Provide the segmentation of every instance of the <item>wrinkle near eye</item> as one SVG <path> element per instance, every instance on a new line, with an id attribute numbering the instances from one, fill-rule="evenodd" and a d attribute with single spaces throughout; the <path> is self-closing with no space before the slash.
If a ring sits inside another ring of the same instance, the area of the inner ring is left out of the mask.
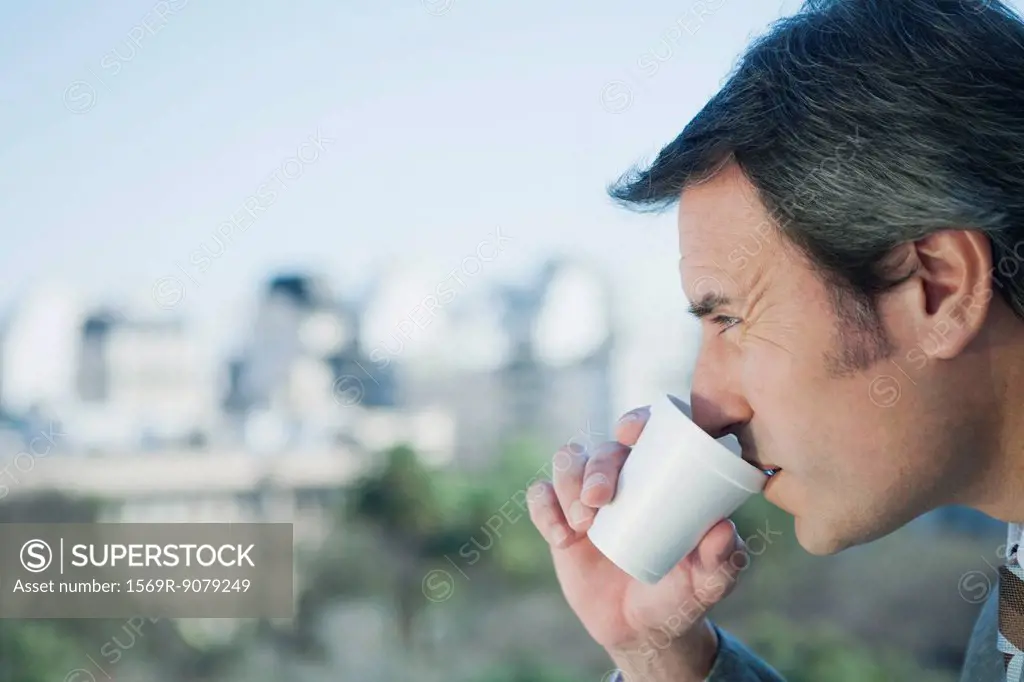
<path id="1" fill-rule="evenodd" d="M 742 327 L 741 339 L 744 343 L 761 342 L 779 349 L 791 356 L 796 354 L 792 349 L 799 346 L 798 340 L 801 326 L 797 320 L 792 319 L 792 314 L 800 314 L 800 310 L 790 311 L 788 316 L 778 305 L 765 301 L 766 283 L 760 282 L 751 298 Z"/>
<path id="2" fill-rule="evenodd" d="M 748 331 L 744 336 L 749 339 L 760 341 L 776 348 L 795 358 L 797 353 L 788 347 L 782 342 L 764 334 L 764 327 L 759 331 Z M 787 329 L 788 325 L 779 325 L 777 328 L 781 327 L 796 336 L 796 329 L 792 327 Z"/>

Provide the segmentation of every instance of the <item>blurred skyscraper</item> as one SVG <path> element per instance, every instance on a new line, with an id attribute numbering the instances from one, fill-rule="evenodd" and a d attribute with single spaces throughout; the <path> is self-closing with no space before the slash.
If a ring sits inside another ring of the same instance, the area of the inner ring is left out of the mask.
<path id="1" fill-rule="evenodd" d="M 127 316 L 107 310 L 100 310 L 87 316 L 81 326 L 76 381 L 78 404 L 67 410 L 76 438 L 87 438 L 94 446 L 113 445 L 118 448 L 202 447 L 220 426 L 215 401 L 217 377 L 213 366 L 204 361 L 202 352 L 180 318 Z M 121 434 L 120 442 L 110 443 L 110 436 Z"/>
<path id="2" fill-rule="evenodd" d="M 9 413 L 20 414 L 32 409 L 52 410 L 76 401 L 75 377 L 85 308 L 72 290 L 55 285 L 47 285 L 36 289 L 14 305 L 0 325 L 0 405 Z"/>
<path id="3" fill-rule="evenodd" d="M 407 369 L 399 373 L 401 398 L 413 404 L 437 402 L 457 417 L 456 460 L 467 466 L 481 466 L 493 461 L 504 443 L 525 438 L 552 449 L 584 434 L 607 433 L 610 422 L 614 337 L 607 280 L 590 267 L 568 258 L 553 258 L 543 265 L 536 277 L 519 286 L 502 286 L 477 292 L 443 310 L 446 335 L 451 344 L 442 355 L 446 360 L 444 372 Z"/>
<path id="4" fill-rule="evenodd" d="M 38 423 L 59 419 L 68 435 L 63 447 L 140 449 L 170 445 L 200 445 L 215 427 L 217 414 L 213 402 L 214 373 L 203 361 L 201 352 L 182 321 L 87 306 L 69 291 L 49 286 L 40 288 L 18 303 L 7 318 L 0 334 L 0 404 L 8 415 L 23 422 L 30 431 L 41 428 Z"/>
<path id="5" fill-rule="evenodd" d="M 574 258 L 556 257 L 545 261 L 533 277 L 515 285 L 485 281 L 466 271 L 451 290 L 407 268 L 384 273 L 362 296 L 339 296 L 320 275 L 300 272 L 280 273 L 268 279 L 257 297 L 255 311 L 233 358 L 208 358 L 183 319 L 153 310 L 131 311 L 81 305 L 52 291 L 25 300 L 4 327 L 0 381 L 4 409 L 24 421 L 29 414 L 58 416 L 66 424 L 70 449 L 123 454 L 145 451 L 194 449 L 294 455 L 335 446 L 371 453 L 405 441 L 436 465 L 453 460 L 467 466 L 487 466 L 506 443 L 526 438 L 549 450 L 573 440 L 605 438 L 611 421 L 615 333 L 608 282 L 601 273 Z"/>
<path id="6" fill-rule="evenodd" d="M 370 364 L 360 344 L 359 334 L 361 322 L 359 304 L 336 295 L 322 277 L 304 272 L 273 276 L 264 290 L 249 334 L 237 356 L 229 361 L 229 382 L 224 408 L 243 441 L 256 450 L 273 450 L 303 444 L 328 442 L 354 430 L 353 420 L 363 418 L 365 410 L 394 406 L 394 388 L 390 371 L 378 371 L 371 378 L 364 368 Z"/>

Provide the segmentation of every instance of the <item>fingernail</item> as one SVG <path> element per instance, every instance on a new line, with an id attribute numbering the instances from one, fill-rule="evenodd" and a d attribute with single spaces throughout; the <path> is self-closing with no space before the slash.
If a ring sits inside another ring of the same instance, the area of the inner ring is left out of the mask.
<path id="1" fill-rule="evenodd" d="M 642 420 L 648 418 L 650 415 L 650 405 L 639 407 L 628 412 L 620 418 L 619 422 L 623 424 Z"/>
<path id="2" fill-rule="evenodd" d="M 596 473 L 588 476 L 584 481 L 582 491 L 585 491 L 596 486 L 608 484 L 608 479 L 604 474 Z"/>
<path id="3" fill-rule="evenodd" d="M 586 449 L 583 445 L 573 441 L 571 441 L 567 444 L 566 449 L 574 455 L 580 455 L 584 453 Z"/>

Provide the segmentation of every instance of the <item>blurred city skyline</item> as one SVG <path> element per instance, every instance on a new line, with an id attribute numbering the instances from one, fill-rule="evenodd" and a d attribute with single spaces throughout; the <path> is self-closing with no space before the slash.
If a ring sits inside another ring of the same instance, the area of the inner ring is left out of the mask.
<path id="1" fill-rule="evenodd" d="M 317 0 L 282 6 L 206 5 L 186 0 L 125 0 L 102 7 L 68 7 L 50 3 L 0 9 L 0 76 L 7 86 L 0 121 L 12 134 L 0 143 L 0 214 L 6 226 L 0 306 L 7 307 L 42 280 L 58 276 L 72 289 L 96 298 L 148 301 L 162 278 L 178 277 L 189 289 L 175 312 L 195 319 L 211 343 L 223 348 L 222 322 L 270 272 L 292 269 L 320 272 L 342 291 L 363 288 L 382 267 L 417 267 L 442 276 L 498 226 L 516 241 L 486 275 L 519 280 L 553 252 L 595 261 L 612 275 L 629 326 L 648 337 L 668 323 L 680 325 L 684 307 L 675 268 L 677 249 L 672 216 L 636 217 L 617 209 L 604 194 L 605 183 L 676 134 L 718 85 L 749 38 L 796 4 L 725 0 L 621 6 L 613 3 L 487 5 L 450 0 L 413 1 L 389 8 L 364 2 L 342 8 Z M 217 245 L 218 230 L 235 215 L 238 225 Z M 261 206 L 248 202 L 262 185 Z"/>
<path id="2" fill-rule="evenodd" d="M 1 126 L 12 133 L 0 141 L 0 210 L 5 240 L 0 256 L 0 314 L 52 279 L 94 301 L 164 310 L 155 300 L 170 277 L 185 287 L 179 304 L 165 314 L 185 317 L 209 346 L 224 354 L 235 341 L 226 330 L 240 326 L 261 282 L 277 271 L 315 272 L 347 295 L 370 287 L 381 272 L 409 269 L 425 280 L 440 280 L 496 228 L 506 232 L 514 244 L 481 274 L 480 283 L 526 280 L 553 253 L 594 262 L 610 275 L 626 338 L 633 338 L 658 360 L 672 358 L 697 332 L 685 317 L 676 268 L 678 254 L 673 215 L 635 216 L 616 208 L 603 192 L 608 181 L 676 135 L 718 86 L 750 39 L 801 4 L 731 0 L 654 1 L 633 7 L 610 2 L 484 4 L 453 0 L 412 0 L 397 6 L 305 0 L 287 5 L 202 4 L 188 0 L 123 0 L 100 7 L 58 5 L 52 1 L 0 7 Z"/>

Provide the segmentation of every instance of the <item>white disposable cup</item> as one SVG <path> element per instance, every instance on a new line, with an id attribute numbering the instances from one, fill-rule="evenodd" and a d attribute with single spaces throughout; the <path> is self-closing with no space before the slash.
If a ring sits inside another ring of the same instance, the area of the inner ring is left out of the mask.
<path id="1" fill-rule="evenodd" d="M 620 471 L 616 492 L 612 501 L 598 510 L 588 534 L 590 540 L 608 559 L 634 578 L 648 584 L 656 583 L 697 546 L 705 534 L 717 523 L 731 514 L 752 495 L 762 491 L 768 476 L 739 456 L 738 444 L 731 435 L 732 448 L 710 436 L 691 420 L 689 405 L 674 396 L 668 395 L 651 407 L 650 418 Z"/>

